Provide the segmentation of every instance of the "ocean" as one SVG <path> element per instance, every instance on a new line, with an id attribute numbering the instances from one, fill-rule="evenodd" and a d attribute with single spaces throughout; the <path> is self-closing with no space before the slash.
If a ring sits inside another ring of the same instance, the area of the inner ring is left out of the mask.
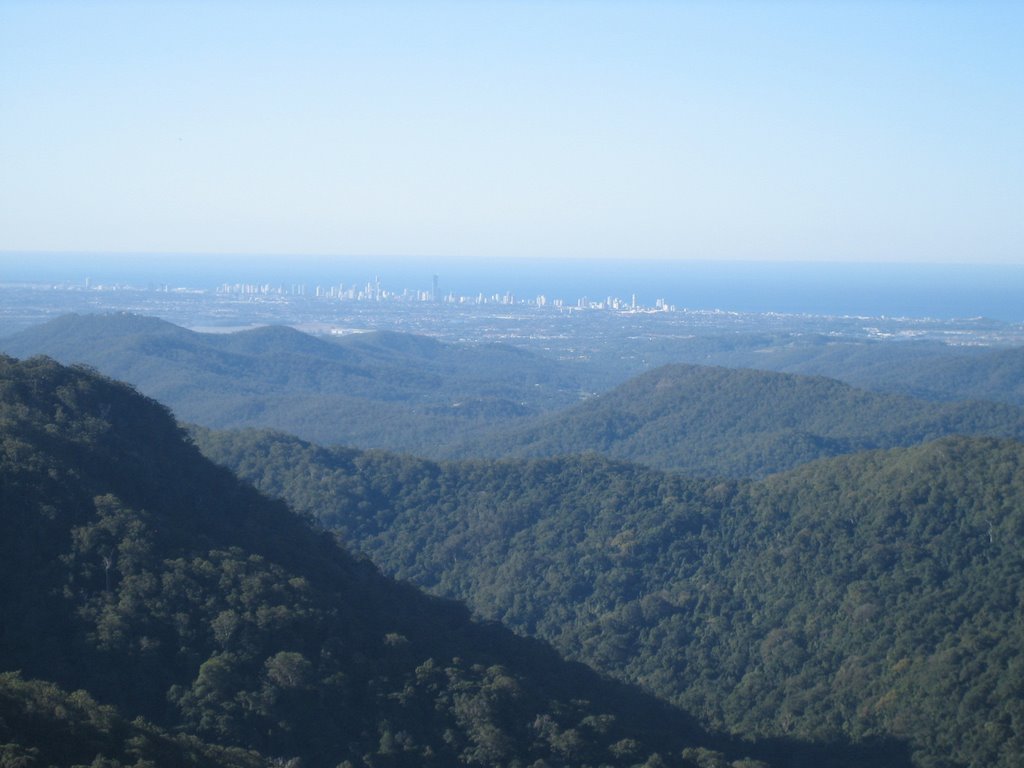
<path id="1" fill-rule="evenodd" d="M 703 310 L 856 316 L 921 317 L 944 319 L 984 317 L 1005 322 L 1024 322 L 1024 265 L 812 262 L 618 260 L 397 258 L 236 255 L 227 256 L 90 254 L 0 254 L 0 283 L 32 281 L 118 283 L 143 287 L 154 285 L 212 289 L 223 283 L 265 283 L 289 286 L 363 285 L 378 278 L 385 290 L 430 290 L 435 274 L 440 293 L 470 296 L 512 295 L 518 299 L 533 299 L 540 295 L 572 304 L 583 297 L 596 302 L 612 297 L 652 307 L 659 298 L 676 307 Z"/>

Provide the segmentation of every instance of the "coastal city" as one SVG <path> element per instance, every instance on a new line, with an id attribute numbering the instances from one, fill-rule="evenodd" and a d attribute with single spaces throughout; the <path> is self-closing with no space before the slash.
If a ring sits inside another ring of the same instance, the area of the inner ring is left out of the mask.
<path id="1" fill-rule="evenodd" d="M 982 318 L 948 319 L 734 311 L 727 308 L 682 307 L 658 297 L 648 301 L 637 295 L 563 298 L 543 293 L 524 299 L 507 290 L 463 294 L 440 290 L 437 276 L 428 288 L 396 288 L 375 277 L 358 283 L 299 282 L 221 282 L 208 288 L 157 283 L 142 285 L 110 280 L 0 282 L 0 339 L 64 314 L 129 313 L 152 316 L 201 332 L 227 332 L 265 325 L 287 325 L 314 335 L 335 336 L 371 330 L 386 330 L 413 333 L 452 343 L 504 343 L 564 359 L 598 361 L 636 371 L 671 360 L 725 364 L 759 364 L 758 345 L 775 349 L 841 341 L 933 343 L 958 346 L 999 347 L 1024 343 L 1024 325 Z"/>
<path id="2" fill-rule="evenodd" d="M 453 292 L 441 293 L 438 278 L 435 274 L 430 290 L 414 290 L 406 288 L 399 291 L 393 291 L 386 288 L 378 277 L 361 285 L 317 285 L 310 291 L 304 282 L 286 286 L 267 283 L 223 283 L 216 289 L 220 295 L 258 297 L 281 296 L 293 296 L 361 302 L 439 303 L 464 306 L 530 306 L 539 308 L 611 310 L 625 312 L 675 311 L 676 307 L 662 298 L 656 299 L 652 308 L 638 303 L 637 294 L 632 294 L 629 301 L 611 295 L 598 301 L 584 296 L 568 302 L 561 298 L 549 299 L 544 293 L 528 299 L 519 298 L 510 291 L 489 294 L 461 295 Z"/>

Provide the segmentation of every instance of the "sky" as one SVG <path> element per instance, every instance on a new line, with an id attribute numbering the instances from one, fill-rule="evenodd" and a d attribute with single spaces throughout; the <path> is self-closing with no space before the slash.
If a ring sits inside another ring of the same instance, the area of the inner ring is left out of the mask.
<path id="1" fill-rule="evenodd" d="M 1024 3 L 916 1 L 785 2 L 521 1 L 323 2 L 0 0 L 0 252 L 280 254 L 487 258 L 1024 264 Z"/>

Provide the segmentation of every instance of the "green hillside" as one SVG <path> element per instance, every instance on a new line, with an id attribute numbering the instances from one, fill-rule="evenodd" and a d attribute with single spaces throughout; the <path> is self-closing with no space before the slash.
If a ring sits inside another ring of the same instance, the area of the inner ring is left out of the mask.
<path id="1" fill-rule="evenodd" d="M 860 390 L 831 379 L 749 370 L 671 364 L 645 373 L 610 391 L 527 426 L 507 430 L 473 442 L 452 453 L 456 457 L 491 456 L 536 457 L 591 452 L 702 476 L 759 476 L 787 469 L 814 459 L 870 449 L 905 446 L 951 434 L 1024 438 L 1024 410 L 1014 406 L 983 402 L 939 403 Z"/>
<path id="2" fill-rule="evenodd" d="M 184 734 L 171 734 L 141 719 L 128 721 L 112 707 L 99 705 L 85 690 L 68 692 L 51 683 L 35 680 L 24 680 L 17 672 L 2 672 L 0 676 L 0 764 L 6 768 L 31 768 L 35 766 L 94 766 L 98 768 L 115 768 L 119 766 L 158 766 L 162 768 L 184 768 L 194 766 L 229 768 L 265 768 L 269 761 L 254 751 L 216 746 Z"/>
<path id="3" fill-rule="evenodd" d="M 255 426 L 281 429 L 316 441 L 432 453 L 437 447 L 496 425 L 505 425 L 579 401 L 581 384 L 577 374 L 564 364 L 504 345 L 451 345 L 418 336 L 388 332 L 362 333 L 324 339 L 279 326 L 222 334 L 192 332 L 155 318 L 126 314 L 65 316 L 3 340 L 2 350 L 17 357 L 45 354 L 65 363 L 85 363 L 110 376 L 129 383 L 173 409 L 179 418 L 216 428 Z"/>
<path id="4" fill-rule="evenodd" d="M 708 736 L 684 714 L 645 694 L 565 662 L 540 642 L 518 638 L 498 625 L 473 623 L 464 608 L 383 578 L 371 564 L 348 556 L 329 535 L 201 457 L 163 407 L 112 381 L 41 358 L 22 363 L 0 357 L 0 730 L 0 760 L 4 766 L 66 765 L 119 766 L 193 765 L 390 766 L 722 765 L 764 765 L 737 755 L 749 754 L 794 767 L 834 753 L 837 745 L 807 746 L 795 741 L 740 744 Z M 865 753 L 839 751 L 833 765 L 856 765 Z M 890 744 L 886 764 L 903 765 L 898 745 Z"/>
<path id="5" fill-rule="evenodd" d="M 224 334 L 196 333 L 148 316 L 119 315 L 68 315 L 4 340 L 4 348 L 16 355 L 48 354 L 63 362 L 83 362 L 169 405 L 184 420 L 212 428 L 264 427 L 283 431 L 321 443 L 385 449 L 435 458 L 536 457 L 588 452 L 706 476 L 760 476 L 823 457 L 869 449 L 910 445 L 948 434 L 1024 437 L 1024 409 L 990 402 L 941 402 L 860 390 L 831 379 L 761 371 L 674 364 L 646 372 L 605 393 L 580 402 L 594 371 L 501 345 L 455 345 L 409 334 L 377 331 L 323 339 L 281 326 Z M 997 353 L 974 354 L 972 367 L 959 357 L 925 358 L 924 373 L 937 388 L 961 386 L 1007 399 L 1024 378 L 1014 349 Z M 897 344 L 851 357 L 827 346 L 821 354 L 876 378 L 898 366 Z M 800 366 L 802 351 L 774 349 L 765 338 L 766 349 L 735 341 L 746 352 L 757 351 L 768 362 Z"/>
<path id="6" fill-rule="evenodd" d="M 692 325 L 683 333 L 658 333 L 639 337 L 634 334 L 607 334 L 587 349 L 594 369 L 619 374 L 610 386 L 655 367 L 670 364 L 685 364 L 762 370 L 832 378 L 871 391 L 901 394 L 937 401 L 986 400 L 1024 406 L 1024 348 L 999 345 L 997 324 L 990 327 L 994 346 L 967 343 L 968 338 L 950 328 L 945 340 L 916 338 L 912 326 L 887 337 L 864 338 L 849 334 L 850 328 L 833 333 L 827 318 L 776 318 L 760 315 L 757 325 L 729 331 Z M 1015 338 L 1011 328 L 1005 339 Z"/>
<path id="7" fill-rule="evenodd" d="M 878 340 L 865 341 L 839 340 L 827 335 L 802 334 L 798 336 L 748 333 L 725 336 L 711 336 L 669 340 L 649 344 L 648 359 L 665 363 L 686 363 L 767 370 L 833 378 L 867 390 L 903 394 L 939 401 L 968 400 L 986 400 L 1024 406 L 1024 348 L 957 346 L 934 341 Z"/>
<path id="8" fill-rule="evenodd" d="M 1004 402 L 1024 407 L 1024 348 L 985 350 L 976 354 L 964 353 L 934 360 L 929 366 L 898 365 L 889 370 L 887 376 L 877 375 L 874 380 L 878 386 L 887 386 L 893 389 L 901 387 L 941 399 L 970 398 Z"/>
<path id="9" fill-rule="evenodd" d="M 947 438 L 913 448 L 873 452 L 819 462 L 757 482 L 696 481 L 594 456 L 539 460 L 439 464 L 381 454 L 322 449 L 285 436 L 249 433 L 199 436 L 204 451 L 321 520 L 390 573 L 468 602 L 479 615 L 549 640 L 563 652 L 665 696 L 699 716 L 703 723 L 748 737 L 791 736 L 818 741 L 896 737 L 910 741 L 915 765 L 929 768 L 1018 766 L 1024 758 L 1024 447 L 1010 440 Z"/>

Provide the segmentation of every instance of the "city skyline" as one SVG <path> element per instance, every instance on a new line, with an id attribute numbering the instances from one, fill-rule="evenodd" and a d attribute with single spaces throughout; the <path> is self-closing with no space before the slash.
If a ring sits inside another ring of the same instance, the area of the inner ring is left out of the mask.
<path id="1" fill-rule="evenodd" d="M 743 263 L 589 262 L 583 270 L 576 261 L 515 260 L 468 262 L 358 261 L 237 262 L 229 259 L 210 259 L 203 270 L 175 259 L 148 269 L 129 268 L 115 258 L 80 264 L 73 258 L 45 267 L 33 260 L 0 254 L 0 289 L 29 288 L 35 292 L 61 289 L 73 292 L 94 289 L 209 294 L 237 289 L 238 295 L 291 296 L 337 298 L 339 293 L 368 302 L 385 295 L 389 301 L 466 305 L 531 303 L 560 308 L 664 309 L 669 308 L 791 314 L 952 318 L 987 318 L 1014 323 L 1024 323 L 1019 288 L 1024 284 L 1024 265 L 940 265 L 824 263 Z"/>

